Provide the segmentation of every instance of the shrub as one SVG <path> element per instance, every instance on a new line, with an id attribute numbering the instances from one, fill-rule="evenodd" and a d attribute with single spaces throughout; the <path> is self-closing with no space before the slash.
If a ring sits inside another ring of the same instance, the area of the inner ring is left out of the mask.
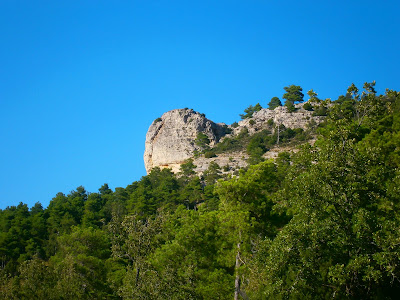
<path id="1" fill-rule="evenodd" d="M 303 106 L 304 109 L 308 111 L 313 111 L 313 106 L 308 102 L 306 102 Z"/>
<path id="2" fill-rule="evenodd" d="M 258 111 L 262 109 L 262 106 L 258 103 L 254 106 L 250 105 L 247 109 L 244 110 L 245 114 L 240 114 L 240 116 L 242 119 L 251 118 L 253 115 L 253 113 Z"/>
<path id="3" fill-rule="evenodd" d="M 268 107 L 270 110 L 274 110 L 276 107 L 281 106 L 282 106 L 282 104 L 279 98 L 277 97 L 273 97 L 269 103 L 268 105 L 270 106 Z"/>
<path id="4" fill-rule="evenodd" d="M 209 158 L 216 157 L 216 154 L 212 151 L 209 151 L 205 152 L 204 156 L 205 158 Z"/>
<path id="5" fill-rule="evenodd" d="M 199 132 L 195 140 L 195 144 L 201 148 L 204 149 L 208 148 L 210 141 L 207 135 L 201 132 Z"/>
<path id="6" fill-rule="evenodd" d="M 327 111 L 328 111 L 327 107 L 326 107 L 322 105 L 318 106 L 314 111 L 313 116 L 327 116 Z"/>
<path id="7" fill-rule="evenodd" d="M 286 100 L 285 105 L 287 108 L 288 112 L 294 112 L 296 109 L 294 105 L 291 101 L 287 101 Z"/>
<path id="8" fill-rule="evenodd" d="M 238 135 L 239 140 L 240 139 L 248 136 L 248 131 L 247 127 L 244 127 L 240 132 Z"/>
<path id="9" fill-rule="evenodd" d="M 226 125 L 223 125 L 223 128 L 224 134 L 228 134 L 232 133 L 233 130 Z"/>
<path id="10" fill-rule="evenodd" d="M 227 151 L 231 151 L 240 150 L 243 148 L 243 144 L 236 138 L 235 137 L 232 137 L 228 138 L 224 138 L 224 140 L 216 145 L 214 149 L 217 153 L 221 153 Z"/>

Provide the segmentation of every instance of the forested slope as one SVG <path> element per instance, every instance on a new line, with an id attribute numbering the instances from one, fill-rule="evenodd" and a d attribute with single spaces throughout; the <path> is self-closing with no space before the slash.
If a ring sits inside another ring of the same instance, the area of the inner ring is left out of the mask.
<path id="1" fill-rule="evenodd" d="M 258 162 L 241 171 L 238 176 L 222 176 L 219 167 L 212 164 L 200 179 L 189 161 L 181 167 L 181 174 L 175 175 L 168 169 L 154 168 L 150 174 L 126 187 L 112 191 L 106 183 L 95 193 L 89 193 L 81 186 L 67 195 L 57 194 L 46 209 L 38 203 L 30 209 L 23 203 L 0 211 L 0 294 L 3 299 L 243 299 L 395 299 L 400 292 L 400 168 L 400 93 L 390 90 L 377 96 L 373 84 L 366 84 L 362 93 L 353 85 L 326 110 L 327 118 L 318 128 L 318 139 L 314 145 L 305 145 L 296 153 L 280 153 L 276 160 Z M 259 138 L 257 144 L 268 141 Z"/>

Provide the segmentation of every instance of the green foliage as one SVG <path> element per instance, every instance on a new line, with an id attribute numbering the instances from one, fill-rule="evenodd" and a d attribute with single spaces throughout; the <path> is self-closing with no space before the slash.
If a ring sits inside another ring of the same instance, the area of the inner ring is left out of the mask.
<path id="1" fill-rule="evenodd" d="M 313 111 L 313 106 L 308 102 L 306 102 L 303 106 L 304 109 L 308 111 Z"/>
<path id="2" fill-rule="evenodd" d="M 258 135 L 252 137 L 247 146 L 247 152 L 250 156 L 249 164 L 256 164 L 262 161 L 263 161 L 262 155 L 268 150 L 266 146 L 266 143 L 264 139 L 267 137 L 260 134 L 256 134 Z"/>
<path id="3" fill-rule="evenodd" d="M 293 218 L 278 234 L 275 239 L 266 240 L 261 243 L 254 264 L 259 266 L 259 272 L 254 279 L 254 287 L 263 297 L 276 298 L 354 298 L 393 299 L 400 289 L 400 285 L 390 278 L 399 271 L 398 251 L 395 240 L 399 238 L 398 232 L 399 220 L 398 214 L 399 196 L 392 193 L 392 184 L 398 180 L 398 165 L 391 151 L 393 144 L 387 142 L 399 134 L 393 130 L 393 122 L 386 119 L 393 104 L 400 101 L 400 96 L 390 100 L 383 96 L 377 98 L 371 90 L 362 99 L 354 101 L 350 107 L 346 101 L 338 102 L 339 106 L 332 110 L 328 124 L 325 138 L 320 140 L 317 148 L 306 148 L 297 155 L 288 171 L 283 187 L 276 196 L 278 203 L 292 214 Z M 351 90 L 352 99 L 357 98 L 358 90 L 353 86 Z"/>
<path id="4" fill-rule="evenodd" d="M 204 157 L 207 158 L 217 157 L 216 156 L 216 155 L 214 151 L 208 151 L 204 153 Z"/>
<path id="5" fill-rule="evenodd" d="M 307 93 L 310 98 L 309 101 L 311 103 L 319 103 L 321 101 L 317 96 L 319 95 L 311 89 L 311 91 L 310 89 Z"/>
<path id="6" fill-rule="evenodd" d="M 115 219 L 110 224 L 109 229 L 112 235 L 112 252 L 114 257 L 125 260 L 127 264 L 126 273 L 124 277 L 122 287 L 121 285 L 117 293 L 124 298 L 146 298 L 151 290 L 156 288 L 156 285 L 149 286 L 150 281 L 145 275 L 153 270 L 146 257 L 155 250 L 159 243 L 158 236 L 162 229 L 162 225 L 164 221 L 164 215 L 157 215 L 155 219 L 149 218 L 144 220 L 136 215 L 131 215 L 124 218 L 121 222 Z"/>
<path id="7" fill-rule="evenodd" d="M 235 137 L 228 137 L 230 138 L 225 138 L 220 142 L 213 148 L 214 153 L 220 153 L 233 151 L 237 151 L 243 149 L 243 145 L 240 143 L 240 139 Z"/>
<path id="8" fill-rule="evenodd" d="M 105 232 L 91 228 L 82 229 L 74 226 L 71 234 L 64 235 L 58 238 L 58 245 L 59 249 L 56 254 L 51 260 L 54 266 L 56 275 L 58 279 L 55 289 L 59 298 L 102 298 L 113 292 L 107 285 L 105 262 L 111 255 L 110 247 L 111 245 Z"/>
<path id="9" fill-rule="evenodd" d="M 208 184 L 214 184 L 221 176 L 220 166 L 216 163 L 213 161 L 211 161 L 208 168 L 203 174 L 204 181 Z"/>
<path id="10" fill-rule="evenodd" d="M 245 119 L 250 118 L 253 116 L 253 113 L 258 111 L 262 109 L 262 106 L 258 103 L 254 106 L 250 105 L 247 109 L 244 110 L 245 114 L 240 114 L 241 119 Z"/>
<path id="11" fill-rule="evenodd" d="M 162 121 L 162 119 L 160 118 L 156 118 L 158 119 L 155 119 L 153 123 L 154 123 L 154 124 Z"/>
<path id="12" fill-rule="evenodd" d="M 285 105 L 286 109 L 287 107 L 288 112 L 295 112 L 296 110 L 296 109 L 292 101 L 288 100 L 286 100 Z"/>
<path id="13" fill-rule="evenodd" d="M 248 138 L 249 137 L 248 130 L 245 126 L 238 135 L 231 137 L 227 137 L 225 138 L 220 142 L 212 149 L 215 154 L 222 153 L 237 151 L 243 150 L 245 146 L 245 142 Z"/>
<path id="14" fill-rule="evenodd" d="M 239 138 L 237 139 L 241 139 L 246 138 L 249 136 L 249 132 L 247 127 L 244 127 L 239 133 L 237 137 Z"/>
<path id="15" fill-rule="evenodd" d="M 274 110 L 276 107 L 281 106 L 282 106 L 281 100 L 277 97 L 273 97 L 269 103 L 268 102 L 268 107 L 270 110 Z"/>
<path id="16" fill-rule="evenodd" d="M 232 299 L 233 283 L 231 272 L 223 260 L 224 256 L 221 251 L 225 246 L 224 241 L 225 239 L 219 230 L 220 226 L 219 212 L 189 211 L 185 209 L 178 209 L 175 213 L 174 217 L 168 227 L 172 229 L 169 233 L 169 242 L 160 247 L 153 256 L 152 261 L 157 270 L 163 275 L 174 270 L 175 290 L 172 294 L 179 299 Z"/>
<path id="17" fill-rule="evenodd" d="M 223 127 L 224 134 L 231 134 L 233 131 L 233 129 L 224 124 Z"/>
<path id="18" fill-rule="evenodd" d="M 180 203 L 184 205 L 189 209 L 195 209 L 198 204 L 202 202 L 207 198 L 205 195 L 203 186 L 200 178 L 196 176 L 194 177 L 193 177 L 189 180 L 187 182 L 184 186 L 180 191 L 179 196 Z"/>
<path id="19" fill-rule="evenodd" d="M 144 219 L 155 214 L 158 208 L 163 207 L 173 209 L 178 203 L 178 197 L 177 193 L 179 189 L 178 181 L 170 169 L 165 169 L 153 168 L 149 175 L 142 178 L 137 187 L 130 195 L 130 198 L 127 202 L 127 210 L 143 217 Z"/>
<path id="20" fill-rule="evenodd" d="M 188 159 L 183 163 L 180 165 L 180 172 L 182 175 L 187 177 L 195 174 L 197 173 L 193 170 L 197 167 L 193 162 L 193 159 L 189 158 L 191 159 Z"/>
<path id="21" fill-rule="evenodd" d="M 302 88 L 299 86 L 293 85 L 291 85 L 287 87 L 283 87 L 286 92 L 283 96 L 283 97 L 281 98 L 286 99 L 286 103 L 290 102 L 290 103 L 294 104 L 297 102 L 303 102 L 303 99 L 304 95 L 302 92 Z"/>
<path id="22" fill-rule="evenodd" d="M 202 132 L 198 132 L 197 136 L 195 140 L 195 144 L 200 147 L 200 149 L 204 150 L 209 148 L 209 145 L 210 141 L 207 135 Z"/>
<path id="23" fill-rule="evenodd" d="M 328 110 L 329 109 L 325 106 L 323 105 L 319 105 L 317 106 L 316 106 L 312 115 L 315 116 L 327 116 Z"/>
<path id="24" fill-rule="evenodd" d="M 265 159 L 261 156 L 277 143 L 277 134 L 276 130 L 273 135 L 270 130 L 262 130 L 250 136 L 246 127 L 238 135 L 229 138 L 225 138 L 212 149 L 211 153 L 224 153 L 232 151 L 237 151 L 246 150 L 247 154 L 250 156 L 247 162 L 251 165 L 260 163 Z M 304 132 L 302 128 L 294 129 L 286 128 L 282 125 L 280 125 L 280 144 L 291 143 L 294 145 L 306 141 L 310 138 L 309 132 Z M 271 121 L 273 123 L 272 118 Z"/>

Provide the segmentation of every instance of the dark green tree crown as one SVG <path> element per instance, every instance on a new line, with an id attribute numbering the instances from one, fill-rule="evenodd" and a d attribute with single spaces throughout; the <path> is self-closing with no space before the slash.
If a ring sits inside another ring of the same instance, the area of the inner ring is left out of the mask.
<path id="1" fill-rule="evenodd" d="M 279 106 L 282 106 L 281 100 L 277 97 L 273 97 L 269 103 L 268 106 L 269 109 L 272 110 Z"/>
<path id="2" fill-rule="evenodd" d="M 291 85 L 287 87 L 284 87 L 284 90 L 287 92 L 283 95 L 283 99 L 285 99 L 288 101 L 292 102 L 292 104 L 295 104 L 295 102 L 303 102 L 303 99 L 304 95 L 302 92 L 302 88 L 299 86 L 293 85 Z"/>

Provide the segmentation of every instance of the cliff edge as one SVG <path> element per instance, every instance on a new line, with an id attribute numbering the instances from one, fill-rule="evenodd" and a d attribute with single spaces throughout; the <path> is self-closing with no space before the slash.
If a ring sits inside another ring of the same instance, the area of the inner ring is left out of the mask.
<path id="1" fill-rule="evenodd" d="M 302 103 L 296 105 L 296 112 L 289 112 L 285 106 L 278 107 L 273 110 L 265 109 L 255 112 L 251 118 L 244 119 L 234 126 L 228 126 L 222 123 L 216 123 L 206 118 L 204 114 L 198 113 L 191 109 L 177 109 L 166 112 L 159 118 L 153 121 L 148 130 L 146 137 L 144 159 L 145 167 L 148 174 L 153 167 L 167 168 L 171 168 L 174 173 L 179 172 L 181 164 L 190 158 L 195 158 L 196 172 L 202 173 L 212 161 L 221 166 L 232 164 L 239 168 L 246 166 L 248 157 L 246 151 L 240 151 L 236 153 L 219 154 L 217 157 L 207 158 L 203 155 L 199 156 L 195 156 L 196 152 L 201 152 L 202 149 L 195 143 L 199 133 L 205 134 L 210 142 L 208 145 L 211 149 L 218 143 L 226 138 L 231 138 L 239 135 L 242 130 L 246 130 L 250 136 L 264 130 L 275 131 L 277 125 L 282 125 L 286 128 L 307 130 L 311 124 L 318 125 L 325 118 L 321 116 L 317 116 L 311 111 L 305 110 Z M 276 149 L 272 149 L 268 152 L 264 154 L 264 158 L 273 158 L 277 156 L 280 151 L 288 150 L 277 145 Z"/>
<path id="2" fill-rule="evenodd" d="M 201 149 L 195 143 L 195 139 L 200 131 L 207 136 L 210 141 L 210 146 L 215 145 L 224 134 L 224 124 L 217 124 L 206 118 L 204 114 L 201 114 L 191 109 L 175 109 L 165 113 L 151 124 L 146 135 L 144 159 L 145 167 L 148 174 L 152 168 L 157 166 L 163 168 L 170 168 L 175 172 L 179 171 L 180 164 L 189 158 L 193 157 L 195 151 Z"/>

